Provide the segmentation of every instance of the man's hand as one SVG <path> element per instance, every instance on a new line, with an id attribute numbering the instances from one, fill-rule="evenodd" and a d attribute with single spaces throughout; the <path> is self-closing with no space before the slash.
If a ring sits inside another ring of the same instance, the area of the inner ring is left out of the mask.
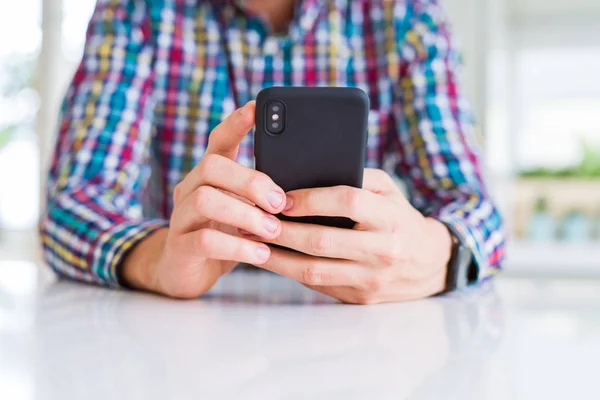
<path id="1" fill-rule="evenodd" d="M 426 218 L 410 205 L 391 178 L 382 170 L 366 169 L 363 190 L 344 186 L 293 191 L 287 194 L 287 203 L 283 214 L 291 217 L 308 216 L 326 216 L 349 217 L 358 223 L 353 230 L 334 228 L 283 221 L 281 235 L 266 241 L 301 252 L 297 253 L 273 248 L 269 261 L 260 267 L 296 280 L 313 289 L 348 303 L 368 304 L 409 300 L 427 297 L 444 291 L 447 266 L 451 253 L 451 237 L 447 228 L 437 220 Z"/>
<path id="2" fill-rule="evenodd" d="M 274 240 L 281 233 L 281 222 L 271 214 L 279 214 L 286 204 L 284 191 L 264 174 L 242 166 L 235 162 L 240 142 L 254 124 L 255 103 L 251 102 L 230 116 L 211 133 L 206 153 L 202 160 L 174 190 L 174 207 L 169 228 L 158 231 L 136 246 L 123 262 L 121 276 L 126 284 L 135 288 L 152 291 L 179 298 L 193 298 L 201 295 L 211 288 L 220 276 L 230 271 L 237 263 L 242 262 L 260 265 L 269 259 L 271 252 L 268 245 L 239 236 L 238 229 L 251 233 L 263 241 Z"/>

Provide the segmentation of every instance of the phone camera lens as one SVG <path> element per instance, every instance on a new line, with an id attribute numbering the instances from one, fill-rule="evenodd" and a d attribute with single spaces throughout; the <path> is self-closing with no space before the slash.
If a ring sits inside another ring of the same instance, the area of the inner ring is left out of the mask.
<path id="1" fill-rule="evenodd" d="M 278 135 L 282 133 L 285 129 L 287 117 L 286 112 L 286 108 L 283 102 L 278 100 L 274 100 L 269 103 L 265 106 L 265 124 L 264 126 L 267 132 L 273 135 Z"/>

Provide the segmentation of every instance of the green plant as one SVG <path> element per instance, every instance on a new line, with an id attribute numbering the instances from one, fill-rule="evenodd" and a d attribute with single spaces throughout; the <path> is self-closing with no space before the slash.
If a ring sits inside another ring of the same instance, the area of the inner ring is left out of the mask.
<path id="1" fill-rule="evenodd" d="M 600 178 L 600 145 L 595 145 L 582 139 L 581 144 L 583 151 L 583 155 L 582 160 L 579 165 L 569 168 L 561 168 L 557 169 L 545 168 L 539 168 L 523 171 L 519 174 L 521 177 L 528 178 Z"/>
<path id="2" fill-rule="evenodd" d="M 7 143 L 11 140 L 12 134 L 12 127 L 8 127 L 6 128 L 0 129 L 0 149 Z"/>

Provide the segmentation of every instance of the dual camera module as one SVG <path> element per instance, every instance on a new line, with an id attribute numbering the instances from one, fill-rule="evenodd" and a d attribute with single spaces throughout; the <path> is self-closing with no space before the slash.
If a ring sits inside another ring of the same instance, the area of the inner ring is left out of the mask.
<path id="1" fill-rule="evenodd" d="M 283 103 L 279 101 L 272 101 L 267 104 L 266 111 L 266 129 L 268 133 L 275 134 L 280 134 L 284 130 L 285 124 L 285 107 Z"/>

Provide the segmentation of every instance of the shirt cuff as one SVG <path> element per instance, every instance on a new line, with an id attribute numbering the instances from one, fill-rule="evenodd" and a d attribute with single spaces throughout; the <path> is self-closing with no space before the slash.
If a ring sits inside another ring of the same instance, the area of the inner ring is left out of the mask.
<path id="1" fill-rule="evenodd" d="M 115 288 L 122 288 L 118 274 L 118 267 L 130 250 L 136 245 L 157 230 L 168 226 L 169 222 L 165 220 L 157 219 L 128 221 L 115 225 L 109 229 L 100 233 L 97 238 L 94 244 L 92 258 L 90 265 L 93 273 L 107 286 Z"/>
<path id="2" fill-rule="evenodd" d="M 471 268 L 475 269 L 474 273 L 477 277 L 474 283 L 480 282 L 485 274 L 482 272 L 488 270 L 488 261 L 482 250 L 480 243 L 476 238 L 477 232 L 469 225 L 465 219 L 452 213 L 448 213 L 441 211 L 440 213 L 429 216 L 436 219 L 437 219 L 448 227 L 454 235 L 456 235 L 460 242 L 470 250 L 472 255 L 472 262 L 468 269 L 469 271 L 469 275 L 471 275 Z"/>

